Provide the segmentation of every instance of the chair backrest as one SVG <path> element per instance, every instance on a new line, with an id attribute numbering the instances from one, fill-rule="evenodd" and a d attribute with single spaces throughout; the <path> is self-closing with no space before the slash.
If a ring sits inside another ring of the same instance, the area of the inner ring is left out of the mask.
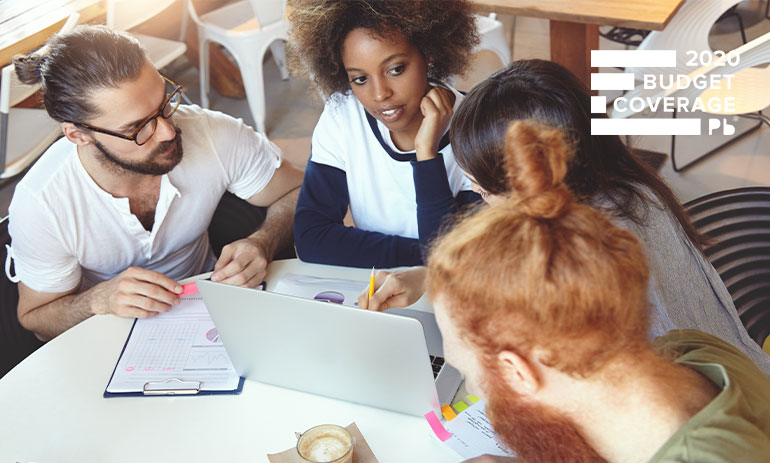
<path id="1" fill-rule="evenodd" d="M 693 78 L 697 75 L 709 76 L 713 74 L 722 76 L 731 75 L 739 75 L 740 71 L 762 64 L 770 63 L 770 31 L 735 49 L 707 65 L 693 71 L 689 75 Z M 707 89 L 700 89 L 691 85 L 683 89 L 674 88 L 665 92 L 665 96 L 673 96 L 682 97 L 691 100 L 703 94 L 704 101 L 709 99 L 705 94 L 712 93 Z M 732 89 L 723 95 L 737 97 L 739 89 Z M 733 78 L 731 82 L 737 82 L 741 79 Z"/>
<path id="2" fill-rule="evenodd" d="M 704 51 L 711 51 L 708 38 L 710 30 L 723 13 L 743 0 L 687 0 L 663 31 L 652 31 L 639 45 L 638 50 L 677 50 L 676 68 L 628 68 L 625 72 L 632 72 L 639 76 L 644 73 L 653 74 L 687 74 L 694 69 L 685 64 L 692 58 L 688 51 L 694 51 L 699 54 Z"/>
<path id="3" fill-rule="evenodd" d="M 261 27 L 263 27 L 283 20 L 284 18 L 285 0 L 250 0 L 254 13 Z"/>
<path id="4" fill-rule="evenodd" d="M 31 96 L 41 88 L 39 84 L 28 85 L 20 82 L 15 72 L 14 64 L 10 64 L 2 68 L 2 73 L 0 79 L 0 111 L 4 114 L 8 114 L 11 108 Z"/>
<path id="5" fill-rule="evenodd" d="M 106 24 L 109 28 L 117 30 L 128 30 L 141 24 L 158 14 L 173 4 L 175 0 L 107 0 Z"/>
<path id="6" fill-rule="evenodd" d="M 202 24 L 197 12 L 193 0 L 183 0 L 185 3 L 186 14 L 197 26 L 201 26 Z M 184 39 L 184 35 L 180 35 L 180 39 Z M 184 24 L 181 26 L 186 27 L 186 25 Z"/>
<path id="7" fill-rule="evenodd" d="M 750 336 L 760 345 L 770 336 L 770 187 L 749 187 L 717 192 L 694 200 L 685 204 L 696 229 L 711 238 L 712 242 L 706 246 L 705 254 L 720 275 L 733 299 L 738 313 Z"/>
<path id="8" fill-rule="evenodd" d="M 0 378 L 31 353 L 44 344 L 34 334 L 21 326 L 17 316 L 18 294 L 18 286 L 9 280 L 4 273 L 0 278 Z M 0 219 L 0 266 L 4 266 L 7 256 L 7 250 L 5 245 L 10 243 L 10 236 L 8 230 L 8 217 Z"/>
<path id="9" fill-rule="evenodd" d="M 496 17 L 496 13 L 492 13 L 488 16 L 474 14 L 478 34 L 480 38 L 480 42 L 475 51 L 484 50 L 488 50 L 493 52 L 497 55 L 501 62 L 503 67 L 508 66 L 511 60 L 511 50 L 506 38 L 503 25 Z"/>

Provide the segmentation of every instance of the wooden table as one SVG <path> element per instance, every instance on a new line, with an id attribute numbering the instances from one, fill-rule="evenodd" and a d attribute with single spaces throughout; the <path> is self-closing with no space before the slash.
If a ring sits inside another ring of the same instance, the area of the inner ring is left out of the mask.
<path id="1" fill-rule="evenodd" d="M 650 30 L 662 30 L 674 16 L 685 0 L 471 0 L 478 12 L 491 12 L 520 16 L 541 18 L 550 20 L 551 60 L 565 66 L 578 76 L 586 84 L 590 84 L 590 50 L 598 49 L 598 25 L 605 25 Z"/>
<path id="2" fill-rule="evenodd" d="M 79 24 L 104 23 L 106 14 L 106 2 L 102 0 L 0 0 L 0 67 L 9 64 L 14 55 L 29 52 L 41 46 L 54 34 L 59 31 L 70 13 L 76 12 L 80 13 Z M 226 57 L 219 46 L 211 46 L 210 64 L 211 68 L 211 85 L 222 95 L 233 98 L 245 98 L 245 92 L 240 72 L 235 64 Z M 162 12 L 131 30 L 131 32 L 174 40 L 178 37 L 186 1 L 177 1 Z M 198 48 L 197 29 L 190 19 L 187 29 L 187 55 L 190 62 L 197 66 L 198 60 Z M 233 0 L 193 0 L 198 14 L 201 15 L 223 6 Z M 23 107 L 39 107 L 40 97 L 34 96 L 16 106 Z"/>
<path id="3" fill-rule="evenodd" d="M 9 63 L 15 54 L 25 53 L 42 45 L 54 34 L 60 29 L 70 14 L 76 12 L 80 13 L 79 23 L 86 23 L 103 17 L 105 13 L 105 2 L 98 0 L 0 0 L 0 66 L 4 66 Z"/>

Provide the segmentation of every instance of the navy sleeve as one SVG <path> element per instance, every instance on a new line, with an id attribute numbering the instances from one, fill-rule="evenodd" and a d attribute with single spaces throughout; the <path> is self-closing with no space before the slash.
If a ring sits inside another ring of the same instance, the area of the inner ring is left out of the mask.
<path id="1" fill-rule="evenodd" d="M 436 158 L 425 161 L 412 161 L 417 207 L 418 232 L 420 244 L 423 250 L 426 251 L 430 243 L 438 234 L 443 223 L 463 205 L 477 202 L 481 200 L 480 196 L 474 192 L 468 191 L 461 191 L 455 199 L 448 182 L 448 177 L 442 154 L 439 154 Z"/>
<path id="2" fill-rule="evenodd" d="M 383 268 L 422 265 L 423 261 L 418 240 L 399 236 L 367 231 L 345 226 L 343 222 L 349 203 L 349 197 L 345 172 L 340 169 L 323 164 L 315 163 L 311 160 L 306 167 L 303 183 L 296 208 L 294 228 L 297 253 L 300 259 L 307 262 L 366 268 L 372 267 Z"/>

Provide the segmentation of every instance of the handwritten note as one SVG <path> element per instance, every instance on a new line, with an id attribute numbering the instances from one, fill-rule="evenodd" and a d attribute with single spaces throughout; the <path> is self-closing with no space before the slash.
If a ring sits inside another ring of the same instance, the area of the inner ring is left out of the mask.
<path id="1" fill-rule="evenodd" d="M 484 402 L 479 400 L 459 414 L 444 426 L 439 422 L 434 413 L 430 412 L 432 419 L 426 414 L 426 418 L 437 437 L 460 456 L 465 459 L 474 458 L 486 454 L 498 456 L 515 456 L 515 454 L 499 441 L 484 411 Z"/>

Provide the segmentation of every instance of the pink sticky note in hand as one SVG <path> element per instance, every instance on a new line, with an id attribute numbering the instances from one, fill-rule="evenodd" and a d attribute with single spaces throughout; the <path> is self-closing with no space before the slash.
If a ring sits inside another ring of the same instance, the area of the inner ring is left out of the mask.
<path id="1" fill-rule="evenodd" d="M 433 431 L 439 439 L 444 442 L 453 436 L 447 430 L 443 426 L 436 415 L 433 411 L 430 411 L 424 415 L 424 416 Z"/>
<path id="2" fill-rule="evenodd" d="M 196 294 L 199 292 L 197 286 L 195 282 L 191 282 L 186 284 L 182 286 L 183 290 L 183 292 L 178 296 L 182 297 L 194 294 Z"/>

